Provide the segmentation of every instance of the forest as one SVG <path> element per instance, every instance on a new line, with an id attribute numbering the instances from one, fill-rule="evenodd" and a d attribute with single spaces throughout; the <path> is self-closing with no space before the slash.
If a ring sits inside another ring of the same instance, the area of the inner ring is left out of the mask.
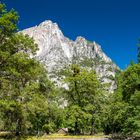
<path id="1" fill-rule="evenodd" d="M 101 84 L 95 71 L 90 71 L 84 68 L 74 64 L 70 66 L 70 68 L 63 71 L 65 76 L 64 83 L 68 85 L 68 89 L 57 87 L 48 77 L 47 71 L 42 64 L 35 59 L 35 57 L 38 47 L 34 42 L 33 38 L 18 32 L 19 15 L 16 11 L 12 9 L 9 12 L 4 4 L 0 4 L 0 130 L 14 132 L 18 135 L 39 135 L 56 133 L 61 128 L 68 128 L 68 133 L 72 135 L 93 135 L 99 133 L 103 133 L 107 135 L 112 134 L 135 136 L 140 136 L 140 45 L 138 45 L 137 63 L 131 62 L 129 66 L 124 70 L 117 73 L 115 79 L 118 88 L 113 93 L 109 93 L 105 90 L 107 85 Z M 65 100 L 67 105 L 64 104 Z"/>

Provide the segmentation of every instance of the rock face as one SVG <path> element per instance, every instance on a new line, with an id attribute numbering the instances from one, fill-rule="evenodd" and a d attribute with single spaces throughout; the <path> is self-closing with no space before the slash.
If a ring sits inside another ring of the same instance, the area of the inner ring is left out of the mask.
<path id="1" fill-rule="evenodd" d="M 46 67 L 50 75 L 54 75 L 56 74 L 52 73 L 64 68 L 64 67 L 73 63 L 77 63 L 83 67 L 87 67 L 89 69 L 95 69 L 100 78 L 101 82 L 105 83 L 109 83 L 109 88 L 107 89 L 111 92 L 113 92 L 116 87 L 114 79 L 116 72 L 120 70 L 119 69 L 112 61 L 102 50 L 100 46 L 95 42 L 91 42 L 82 37 L 79 36 L 75 41 L 73 41 L 65 37 L 62 32 L 59 28 L 57 24 L 52 22 L 48 20 L 43 22 L 37 26 L 26 29 L 22 31 L 22 33 L 27 34 L 31 37 L 33 37 L 36 43 L 38 44 L 39 50 L 37 53 L 37 59 L 43 63 Z M 51 79 L 55 81 L 57 78 L 57 75 L 55 78 L 55 76 Z M 62 83 L 58 80 L 57 80 L 57 84 L 61 84 Z"/>

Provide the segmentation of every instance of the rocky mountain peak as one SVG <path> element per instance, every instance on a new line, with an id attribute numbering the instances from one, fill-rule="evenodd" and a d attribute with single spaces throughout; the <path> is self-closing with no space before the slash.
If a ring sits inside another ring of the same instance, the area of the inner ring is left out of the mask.
<path id="1" fill-rule="evenodd" d="M 115 74 L 118 69 L 119 71 L 119 69 L 106 54 L 102 51 L 101 46 L 94 41 L 89 41 L 84 38 L 85 37 L 78 36 L 75 41 L 70 40 L 69 38 L 65 37 L 60 29 L 57 24 L 49 20 L 46 20 L 37 26 L 26 29 L 22 31 L 24 34 L 28 34 L 29 36 L 33 37 L 36 43 L 38 44 L 39 50 L 37 53 L 37 59 L 43 63 L 47 68 L 49 73 L 52 80 L 56 81 L 58 85 L 62 85 L 61 84 L 59 77 L 62 77 L 54 74 L 54 72 L 58 71 L 71 64 L 75 62 L 82 66 L 87 68 L 97 70 L 95 71 L 99 74 L 100 80 L 104 83 L 108 83 L 110 84 L 109 91 L 112 92 L 116 87 L 114 79 Z"/>
<path id="2" fill-rule="evenodd" d="M 54 27 L 58 27 L 57 23 L 54 23 L 50 20 L 47 20 L 43 21 L 43 22 L 39 24 L 39 26 L 44 28 L 48 28 L 51 27 L 49 28 L 56 26 Z"/>

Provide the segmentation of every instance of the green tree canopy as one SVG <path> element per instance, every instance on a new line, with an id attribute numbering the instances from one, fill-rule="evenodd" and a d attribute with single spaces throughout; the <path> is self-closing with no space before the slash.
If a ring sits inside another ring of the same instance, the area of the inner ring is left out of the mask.
<path id="1" fill-rule="evenodd" d="M 96 113 L 99 111 L 100 105 L 99 106 L 100 98 L 102 93 L 101 86 L 97 78 L 95 71 L 90 71 L 83 69 L 76 65 L 72 65 L 71 69 L 69 72 L 69 76 L 67 76 L 65 80 L 68 85 L 68 90 L 66 90 L 66 98 L 68 102 L 67 111 L 66 116 L 68 121 L 67 122 L 68 127 L 69 125 L 70 130 L 74 132 L 75 134 L 89 132 L 90 130 L 92 134 L 93 133 L 95 118 L 94 119 L 95 113 L 96 111 Z"/>
<path id="2" fill-rule="evenodd" d="M 124 100 L 129 101 L 131 97 L 135 92 L 136 91 L 140 91 L 140 65 L 138 64 L 134 64 L 136 65 L 129 66 L 123 73 L 122 71 L 121 77 L 122 79 L 120 85 L 121 85 L 123 98 Z"/>
<path id="3" fill-rule="evenodd" d="M 16 133 L 26 131 L 33 128 L 37 131 L 43 129 L 44 122 L 43 117 L 47 116 L 48 110 L 48 104 L 51 92 L 52 94 L 54 87 L 48 79 L 46 70 L 44 68 L 34 57 L 38 48 L 33 39 L 26 35 L 20 34 L 22 33 L 17 33 L 17 26 L 19 15 L 12 9 L 11 11 L 7 11 L 4 4 L 0 4 L 0 117 L 2 124 L 0 129 L 7 130 L 16 130 Z M 36 124 L 40 124 L 37 127 Z"/>

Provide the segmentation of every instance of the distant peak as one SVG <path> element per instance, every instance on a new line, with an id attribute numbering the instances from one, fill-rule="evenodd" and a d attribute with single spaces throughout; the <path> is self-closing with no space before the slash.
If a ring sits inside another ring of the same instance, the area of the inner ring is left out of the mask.
<path id="1" fill-rule="evenodd" d="M 55 23 L 54 23 L 50 20 L 46 20 L 44 21 L 38 25 L 41 26 L 45 26 L 43 27 L 48 26 L 53 26 L 51 25 L 59 26 Z"/>

